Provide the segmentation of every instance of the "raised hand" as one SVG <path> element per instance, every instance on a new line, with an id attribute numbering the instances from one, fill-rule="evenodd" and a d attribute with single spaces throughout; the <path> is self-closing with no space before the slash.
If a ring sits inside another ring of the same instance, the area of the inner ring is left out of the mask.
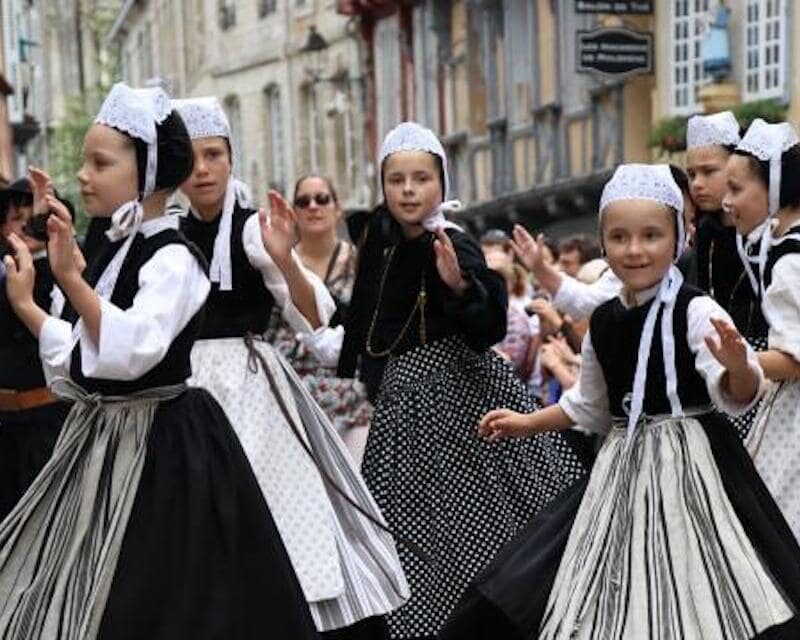
<path id="1" fill-rule="evenodd" d="M 511 243 L 512 248 L 517 257 L 526 269 L 535 273 L 544 266 L 544 236 L 540 233 L 535 240 L 531 235 L 522 225 L 516 224 L 513 229 Z"/>
<path id="2" fill-rule="evenodd" d="M 280 268 L 290 262 L 292 258 L 292 250 L 297 240 L 297 232 L 296 215 L 290 204 L 277 191 L 269 190 L 268 195 L 270 206 L 269 215 L 263 208 L 259 212 L 259 219 L 263 244 L 266 250 Z"/>
<path id="3" fill-rule="evenodd" d="M 31 254 L 25 243 L 15 234 L 12 233 L 6 238 L 15 255 L 7 255 L 3 258 L 6 271 L 6 290 L 8 299 L 15 308 L 21 305 L 33 302 L 33 293 L 35 277 L 35 270 Z"/>
<path id="4" fill-rule="evenodd" d="M 747 347 L 743 338 L 736 328 L 723 320 L 711 318 L 710 320 L 716 331 L 719 341 L 713 335 L 705 336 L 705 342 L 713 356 L 731 373 L 741 372 L 748 368 L 747 355 Z"/>
<path id="5" fill-rule="evenodd" d="M 46 200 L 47 195 L 54 195 L 54 187 L 50 176 L 43 170 L 33 166 L 29 166 L 27 177 L 31 187 L 33 198 L 33 215 L 41 215 L 48 211 Z"/>
<path id="6" fill-rule="evenodd" d="M 62 284 L 67 280 L 80 276 L 85 264 L 74 237 L 71 217 L 65 206 L 52 195 L 48 195 L 45 200 L 48 208 L 52 213 L 47 220 L 48 238 L 48 255 L 51 269 L 55 278 Z"/>
<path id="7" fill-rule="evenodd" d="M 478 428 L 479 435 L 491 441 L 512 437 L 517 438 L 526 437 L 536 434 L 530 423 L 530 416 L 507 409 L 497 409 L 489 412 L 480 420 Z"/>
<path id="8" fill-rule="evenodd" d="M 434 241 L 434 248 L 437 270 L 443 282 L 457 295 L 462 295 L 467 288 L 468 283 L 463 276 L 461 270 L 455 250 L 451 240 L 442 228 L 436 229 L 436 238 Z"/>

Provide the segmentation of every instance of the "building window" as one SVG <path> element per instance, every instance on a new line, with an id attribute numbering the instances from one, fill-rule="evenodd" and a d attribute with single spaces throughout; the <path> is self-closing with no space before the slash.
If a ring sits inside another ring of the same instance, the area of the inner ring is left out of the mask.
<path id="1" fill-rule="evenodd" d="M 276 0 L 259 0 L 259 17 L 263 18 L 264 17 L 271 14 L 276 12 L 277 6 Z"/>
<path id="2" fill-rule="evenodd" d="M 786 2 L 779 0 L 748 0 L 746 11 L 745 42 L 745 99 L 758 99 L 780 97 L 784 95 L 785 62 L 786 50 Z"/>
<path id="3" fill-rule="evenodd" d="M 284 144 L 283 119 L 280 96 L 280 88 L 276 85 L 271 85 L 264 90 L 267 145 L 267 179 L 269 186 L 283 193 L 286 187 Z"/>
<path id="4" fill-rule="evenodd" d="M 225 98 L 223 105 L 229 120 L 231 130 L 232 162 L 233 175 L 243 175 L 245 169 L 243 153 L 242 125 L 241 108 L 239 98 L 234 95 Z"/>
<path id="5" fill-rule="evenodd" d="M 378 102 L 377 115 L 378 134 L 380 139 L 400 121 L 401 80 L 400 47 L 400 30 L 398 16 L 396 14 L 377 22 L 374 39 L 376 94 L 381 97 Z"/>
<path id="6" fill-rule="evenodd" d="M 323 154 L 321 126 L 317 91 L 314 84 L 307 84 L 301 88 L 301 108 L 302 118 L 301 125 L 303 133 L 302 148 L 303 152 L 302 156 L 303 164 L 300 169 L 300 173 L 315 173 L 321 171 L 321 166 Z"/>
<path id="7" fill-rule="evenodd" d="M 235 0 L 219 0 L 219 25 L 221 30 L 224 31 L 236 25 L 236 9 Z"/>
<path id="8" fill-rule="evenodd" d="M 672 70 L 671 96 L 672 110 L 675 114 L 683 113 L 688 114 L 699 110 L 699 90 L 712 79 L 702 70 L 701 43 L 704 33 L 704 23 L 708 17 L 711 6 L 711 0 L 672 0 L 672 39 L 671 48 Z"/>

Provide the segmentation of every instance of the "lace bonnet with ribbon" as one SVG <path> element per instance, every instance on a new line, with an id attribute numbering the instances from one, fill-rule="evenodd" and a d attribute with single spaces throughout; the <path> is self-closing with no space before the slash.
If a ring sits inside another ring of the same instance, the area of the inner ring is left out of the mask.
<path id="1" fill-rule="evenodd" d="M 768 218 L 761 226 L 762 230 L 757 261 L 762 278 L 767 259 L 767 255 L 772 239 L 772 229 L 771 220 L 777 213 L 780 207 L 780 198 L 782 175 L 782 155 L 800 141 L 794 128 L 787 122 L 770 124 L 761 119 L 755 119 L 750 126 L 736 149 L 754 157 L 763 162 L 767 162 L 769 166 Z M 740 255 L 754 291 L 757 293 L 761 291 L 761 281 L 753 271 L 749 251 L 750 243 L 742 247 L 740 237 L 737 237 Z"/>
<path id="2" fill-rule="evenodd" d="M 122 204 L 111 216 L 111 225 L 106 234 L 112 242 L 126 240 L 99 278 L 95 290 L 102 297 L 108 299 L 113 291 L 123 262 L 142 222 L 144 211 L 141 202 L 155 191 L 158 166 L 158 152 L 157 125 L 161 124 L 172 111 L 168 95 L 160 88 L 133 88 L 123 83 L 116 83 L 105 99 L 95 119 L 95 123 L 113 128 L 133 138 L 143 141 L 148 146 L 143 190 L 138 198 Z"/>
<path id="3" fill-rule="evenodd" d="M 634 379 L 627 425 L 627 436 L 629 441 L 642 414 L 643 408 L 648 363 L 658 312 L 663 308 L 661 323 L 662 346 L 668 397 L 672 415 L 676 417 L 684 414 L 678 395 L 673 328 L 673 314 L 676 298 L 683 281 L 682 275 L 674 263 L 663 277 L 646 317 L 638 349 L 638 359 Z M 678 259 L 680 250 L 684 243 L 683 211 L 684 207 L 683 194 L 674 180 L 669 165 L 621 164 L 604 188 L 600 204 L 600 224 L 608 206 L 615 202 L 623 200 L 645 200 L 664 205 L 674 214 L 677 231 L 676 253 L 673 263 Z"/>
<path id="4" fill-rule="evenodd" d="M 228 180 L 217 234 L 215 240 L 209 275 L 212 282 L 219 283 L 220 290 L 227 291 L 232 290 L 232 272 L 230 248 L 233 212 L 237 201 L 242 208 L 252 207 L 252 200 L 247 185 L 231 175 Z M 229 121 L 219 100 L 213 96 L 172 100 L 172 104 L 183 120 L 191 139 L 214 137 L 223 137 L 232 145 L 232 137 Z"/>
<path id="5" fill-rule="evenodd" d="M 424 151 L 435 155 L 440 158 L 442 166 L 444 186 L 443 202 L 422 221 L 423 228 L 432 232 L 439 228 L 452 228 L 464 231 L 457 225 L 447 220 L 444 214 L 448 211 L 458 211 L 462 205 L 459 200 L 447 200 L 450 193 L 450 185 L 447 156 L 439 139 L 433 131 L 414 122 L 403 122 L 390 131 L 385 137 L 380 150 L 378 162 L 381 168 L 388 156 L 401 151 Z"/>
<path id="6" fill-rule="evenodd" d="M 689 118 L 687 125 L 686 141 L 688 150 L 696 148 L 718 145 L 727 147 L 736 146 L 740 141 L 738 120 L 730 110 L 709 115 L 696 115 Z"/>

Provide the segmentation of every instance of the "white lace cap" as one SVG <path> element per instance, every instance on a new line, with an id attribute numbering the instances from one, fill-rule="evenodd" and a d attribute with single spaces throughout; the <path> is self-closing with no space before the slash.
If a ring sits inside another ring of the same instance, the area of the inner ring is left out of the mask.
<path id="1" fill-rule="evenodd" d="M 683 276 L 673 264 L 664 276 L 646 317 L 639 345 L 637 362 L 628 417 L 627 434 L 629 443 L 643 411 L 648 363 L 659 310 L 663 308 L 661 323 L 662 350 L 668 397 L 672 416 L 681 416 L 683 410 L 677 391 L 677 378 L 673 329 L 673 313 L 677 294 L 683 282 Z M 600 206 L 600 221 L 607 206 L 614 202 L 624 200 L 648 200 L 667 206 L 675 215 L 677 235 L 676 253 L 672 260 L 677 261 L 684 245 L 684 232 L 683 217 L 684 199 L 668 165 L 625 164 L 619 166 L 603 190 Z"/>
<path id="2" fill-rule="evenodd" d="M 715 145 L 728 146 L 735 146 L 740 142 L 739 125 L 734 115 L 730 110 L 709 115 L 695 115 L 688 119 L 686 138 L 688 149 Z"/>
<path id="3" fill-rule="evenodd" d="M 602 192 L 599 210 L 601 223 L 604 210 L 612 203 L 621 200 L 648 200 L 667 206 L 676 213 L 676 223 L 678 231 L 678 241 L 676 247 L 676 260 L 685 244 L 685 236 L 683 216 L 684 200 L 682 192 L 675 181 L 668 165 L 664 164 L 655 165 L 639 164 L 623 164 L 618 167 L 611 178 L 606 184 Z"/>
<path id="4" fill-rule="evenodd" d="M 105 99 L 94 122 L 114 128 L 142 141 L 147 144 L 147 159 L 142 199 L 154 191 L 157 172 L 157 135 L 156 126 L 162 123 L 172 110 L 169 98 L 162 88 L 132 88 L 123 83 L 116 83 Z"/>
<path id="5" fill-rule="evenodd" d="M 223 137 L 231 140 L 231 131 L 229 121 L 218 99 L 212 95 L 203 97 L 172 100 L 172 105 L 182 118 L 189 134 L 192 139 L 207 137 Z"/>

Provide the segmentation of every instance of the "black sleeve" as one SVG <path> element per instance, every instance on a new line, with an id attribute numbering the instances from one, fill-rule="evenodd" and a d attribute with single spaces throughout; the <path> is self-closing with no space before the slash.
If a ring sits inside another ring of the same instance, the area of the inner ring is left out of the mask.
<path id="1" fill-rule="evenodd" d="M 498 273 L 488 268 L 482 251 L 477 243 L 468 235 L 460 231 L 447 229 L 447 233 L 453 243 L 462 273 L 468 284 L 467 290 L 460 296 L 455 295 L 448 287 L 444 287 L 443 303 L 444 313 L 454 321 L 469 345 L 477 350 L 482 350 L 503 340 L 506 334 L 508 297 L 504 278 Z"/>

